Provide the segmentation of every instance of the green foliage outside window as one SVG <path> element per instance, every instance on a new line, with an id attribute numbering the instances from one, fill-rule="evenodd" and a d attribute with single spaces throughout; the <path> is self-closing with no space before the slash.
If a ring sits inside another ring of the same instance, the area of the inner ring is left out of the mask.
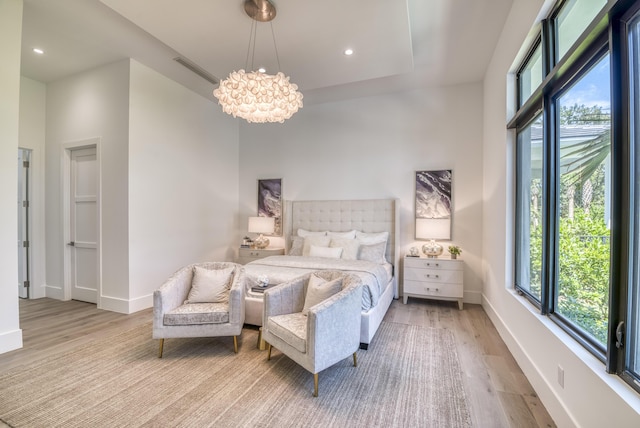
<path id="1" fill-rule="evenodd" d="M 610 258 L 610 231 L 606 223 L 605 206 L 606 202 L 605 191 L 606 186 L 604 160 L 610 152 L 610 132 L 606 131 L 592 140 L 583 142 L 567 151 L 571 159 L 580 159 L 574 166 L 567 163 L 570 171 L 562 176 L 560 185 L 559 206 L 560 217 L 559 222 L 558 263 L 559 273 L 555 311 L 573 322 L 601 343 L 606 344 L 608 320 Z M 542 220 L 538 211 L 532 208 L 530 220 L 530 292 L 539 297 L 541 288 L 542 234 Z M 574 106 L 561 109 L 561 124 L 601 124 L 609 120 L 609 116 L 598 107 Z M 531 180 L 532 207 L 540 207 L 542 203 L 541 184 L 539 179 Z"/>
<path id="2" fill-rule="evenodd" d="M 608 315 L 609 285 L 609 260 L 610 256 L 609 231 L 602 220 L 604 213 L 602 209 L 592 209 L 586 214 L 582 208 L 577 208 L 572 219 L 560 218 L 559 257 L 559 269 L 561 273 L 559 280 L 558 294 L 556 311 L 574 322 L 602 343 L 606 343 Z M 539 225 L 531 229 L 531 278 L 532 292 L 539 293 L 540 285 L 541 260 L 539 256 L 542 246 L 542 229 Z"/>

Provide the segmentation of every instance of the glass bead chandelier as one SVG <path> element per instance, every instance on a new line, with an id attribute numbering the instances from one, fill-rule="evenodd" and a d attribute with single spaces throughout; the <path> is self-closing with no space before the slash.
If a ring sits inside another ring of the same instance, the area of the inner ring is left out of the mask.
<path id="1" fill-rule="evenodd" d="M 303 106 L 302 100 L 303 96 L 298 90 L 297 85 L 290 82 L 290 78 L 279 71 L 274 76 L 262 71 L 256 71 L 246 72 L 244 68 L 239 70 L 231 72 L 228 78 L 220 82 L 219 86 L 213 92 L 224 112 L 233 116 L 242 118 L 251 123 L 277 122 L 282 123 L 289 118 Z M 275 18 L 276 12 L 274 5 L 268 0 L 245 0 L 244 9 L 248 16 L 253 19 L 245 69 L 248 68 L 249 56 L 252 46 L 255 52 L 255 43 L 257 22 L 270 22 Z M 280 64 L 272 25 L 271 27 L 278 68 L 280 68 Z M 253 55 L 251 55 L 251 66 L 253 69 Z"/>

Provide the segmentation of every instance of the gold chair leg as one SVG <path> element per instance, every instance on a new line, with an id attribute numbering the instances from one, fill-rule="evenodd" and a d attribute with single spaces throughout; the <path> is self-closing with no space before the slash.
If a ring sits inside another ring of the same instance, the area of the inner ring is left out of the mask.
<path id="1" fill-rule="evenodd" d="M 164 339 L 160 339 L 159 342 L 159 358 L 162 358 L 163 353 L 163 349 Z"/>
<path id="2" fill-rule="evenodd" d="M 260 327 L 258 332 L 257 347 L 258 349 L 262 349 L 261 348 L 260 344 L 261 346 L 262 334 L 262 327 Z"/>
<path id="3" fill-rule="evenodd" d="M 318 373 L 315 373 L 314 376 L 314 391 L 313 395 L 314 397 L 318 397 Z"/>
<path id="4" fill-rule="evenodd" d="M 234 347 L 234 351 L 237 355 L 238 351 L 237 336 L 233 336 Z"/>
<path id="5" fill-rule="evenodd" d="M 353 363 L 354 367 L 357 367 L 357 355 L 355 351 L 353 354 Z"/>
<path id="6" fill-rule="evenodd" d="M 267 359 L 268 360 L 270 360 L 271 356 L 271 352 L 272 348 L 271 344 L 268 344 L 267 347 L 268 352 Z"/>

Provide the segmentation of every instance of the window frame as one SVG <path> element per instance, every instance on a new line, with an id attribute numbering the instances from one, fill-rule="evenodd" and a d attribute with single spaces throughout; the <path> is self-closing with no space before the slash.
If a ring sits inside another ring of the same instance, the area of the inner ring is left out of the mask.
<path id="1" fill-rule="evenodd" d="M 616 374 L 640 393 L 640 379 L 627 369 L 631 356 L 631 348 L 616 348 L 616 330 L 620 322 L 624 323 L 625 338 L 631 334 L 631 327 L 627 322 L 631 314 L 630 288 L 633 272 L 632 241 L 634 210 L 640 214 L 640 201 L 633 202 L 634 152 L 630 137 L 631 115 L 630 102 L 629 23 L 640 15 L 640 0 L 627 0 L 609 1 L 586 28 L 562 59 L 558 59 L 556 18 L 567 1 L 560 0 L 541 24 L 540 32 L 517 70 L 518 75 L 526 66 L 537 46 L 542 45 L 543 68 L 545 75 L 541 84 L 526 100 L 521 100 L 520 82 L 516 79 L 516 101 L 519 108 L 506 126 L 515 130 L 517 135 L 543 111 L 542 235 L 542 285 L 540 302 L 516 284 L 514 288 L 540 310 L 541 315 L 546 315 L 603 363 L 607 372 Z M 558 275 L 559 173 L 559 142 L 556 136 L 559 123 L 559 114 L 555 101 L 592 68 L 607 52 L 610 56 L 611 117 L 611 209 L 609 295 L 609 313 L 606 345 L 602 345 L 560 314 L 555 311 Z M 519 163 L 519 138 L 516 138 L 516 205 L 515 209 L 516 227 L 520 224 Z M 519 256 L 519 233 L 517 231 L 514 250 L 515 258 Z M 514 260 L 515 268 L 522 264 Z M 636 245 L 640 248 L 640 236 Z M 519 278 L 516 270 L 514 279 Z"/>

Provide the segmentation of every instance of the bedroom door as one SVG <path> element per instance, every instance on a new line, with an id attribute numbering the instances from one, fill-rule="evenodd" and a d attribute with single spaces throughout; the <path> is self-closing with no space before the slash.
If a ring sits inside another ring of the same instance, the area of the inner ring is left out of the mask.
<path id="1" fill-rule="evenodd" d="M 97 303 L 98 287 L 98 260 L 97 256 L 98 234 L 98 167 L 95 147 L 71 150 L 70 156 L 69 199 L 70 203 L 69 212 L 69 234 L 70 240 L 67 244 L 69 248 L 69 279 L 72 299 L 93 303 Z"/>

